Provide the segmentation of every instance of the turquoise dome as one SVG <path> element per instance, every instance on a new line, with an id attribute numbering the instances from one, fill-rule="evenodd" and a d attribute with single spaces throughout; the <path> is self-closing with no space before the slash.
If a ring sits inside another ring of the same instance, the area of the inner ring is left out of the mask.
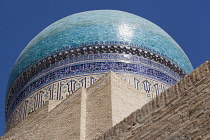
<path id="1" fill-rule="evenodd" d="M 177 64 L 189 74 L 193 69 L 193 68 L 188 58 L 179 45 L 162 29 L 156 25 L 149 21 L 145 19 L 135 15 L 125 12 L 114 10 L 96 10 L 94 11 L 89 11 L 71 15 L 64 18 L 52 24 L 39 33 L 26 47 L 22 52 L 18 58 L 15 64 L 10 76 L 9 85 L 14 81 L 16 77 L 20 74 L 31 64 L 35 61 L 47 56 L 60 49 L 67 46 L 73 45 L 73 47 L 79 47 L 75 44 L 89 43 L 91 42 L 112 41 L 119 41 L 131 43 L 140 45 L 145 46 L 150 49 L 153 49 L 161 54 L 161 53 L 171 60 Z"/>
<path id="2" fill-rule="evenodd" d="M 5 115 L 7 123 L 7 130 L 11 129 L 28 115 L 42 106 L 47 100 L 62 100 L 69 96 L 80 87 L 89 87 L 102 76 L 107 72 L 112 71 L 121 76 L 132 86 L 146 95 L 150 98 L 154 98 L 166 89 L 178 81 L 184 76 L 192 71 L 192 66 L 188 58 L 180 47 L 166 32 L 156 25 L 145 19 L 129 13 L 113 10 L 97 10 L 95 11 L 89 11 L 71 15 L 52 24 L 45 29 L 40 33 L 27 45 L 18 58 L 11 73 L 8 85 L 7 95 L 5 109 Z"/>

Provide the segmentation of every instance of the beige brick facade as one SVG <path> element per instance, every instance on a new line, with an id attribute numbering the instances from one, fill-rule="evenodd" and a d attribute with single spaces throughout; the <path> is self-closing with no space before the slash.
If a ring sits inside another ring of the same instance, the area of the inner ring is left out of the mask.
<path id="1" fill-rule="evenodd" d="M 149 97 L 148 99 L 145 94 L 141 93 L 132 86 L 125 81 L 119 78 L 115 73 L 111 72 L 108 73 L 108 74 L 103 77 L 87 89 L 87 118 L 86 123 L 87 121 L 86 132 L 86 138 L 88 139 L 92 139 L 96 136 L 98 136 L 103 133 L 110 128 L 121 121 L 124 118 L 137 109 L 140 108 L 149 101 Z"/>
<path id="2" fill-rule="evenodd" d="M 31 139 L 42 139 L 48 140 L 56 139 L 54 140 L 68 139 L 77 140 L 92 139 L 102 134 L 106 131 L 131 113 L 145 104 L 149 101 L 145 94 L 138 93 L 140 92 L 124 80 L 120 78 L 113 72 L 109 72 L 96 82 L 88 88 L 86 89 L 82 87 L 75 92 L 71 95 L 62 101 L 50 100 L 42 107 L 28 116 L 27 118 L 18 124 L 4 135 L 3 139 L 7 140 L 8 139 L 26 140 Z"/>
<path id="3" fill-rule="evenodd" d="M 185 77 L 159 96 L 152 100 L 141 108 L 134 112 L 119 123 L 113 127 L 99 138 L 95 138 L 98 140 L 123 140 L 127 139 L 132 140 L 137 140 L 141 139 L 146 140 L 155 140 L 153 139 L 161 140 L 165 139 L 172 140 L 186 139 L 197 140 L 210 140 L 210 106 L 209 108 L 210 100 L 210 61 L 209 61 L 199 67 L 190 74 Z"/>
<path id="4" fill-rule="evenodd" d="M 209 110 L 210 98 L 210 62 L 208 61 L 161 94 L 147 103 L 149 99 L 142 93 L 131 86 L 127 82 L 120 78 L 115 73 L 110 72 L 97 81 L 87 89 L 81 88 L 65 99 L 60 103 L 57 101 L 51 101 L 47 102 L 40 108 L 32 113 L 28 117 L 6 133 L 0 139 L 5 140 L 34 140 L 38 139 L 42 140 L 59 140 L 70 139 L 74 140 L 95 139 L 105 140 L 112 139 L 129 139 L 133 140 L 140 139 L 210 139 L 210 114 Z"/>

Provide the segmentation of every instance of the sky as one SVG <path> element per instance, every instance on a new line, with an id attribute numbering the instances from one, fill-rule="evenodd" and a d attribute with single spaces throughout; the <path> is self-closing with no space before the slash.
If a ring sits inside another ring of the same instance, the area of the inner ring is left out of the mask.
<path id="1" fill-rule="evenodd" d="M 41 31 L 49 25 L 58 20 L 69 15 L 85 11 L 106 9 L 119 10 L 135 14 L 151 21 L 166 31 L 182 48 L 187 55 L 193 65 L 194 69 L 210 59 L 210 48 L 209 44 L 210 30 L 210 1 L 206 0 L 133 0 L 63 0 L 1 0 L 0 3 L 0 72 L 0 136 L 4 135 L 5 121 L 4 113 L 6 90 L 9 76 L 16 59 L 27 44 Z"/>

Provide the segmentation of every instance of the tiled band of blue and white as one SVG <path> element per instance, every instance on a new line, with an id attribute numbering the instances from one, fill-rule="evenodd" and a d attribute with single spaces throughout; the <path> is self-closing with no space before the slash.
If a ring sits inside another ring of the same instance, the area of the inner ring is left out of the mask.
<path id="1" fill-rule="evenodd" d="M 145 46 L 150 49 L 153 49 L 167 56 L 172 60 L 177 63 L 180 67 L 188 73 L 192 71 L 192 66 L 189 60 L 186 55 L 178 44 L 162 29 L 153 23 L 141 17 L 125 12 L 114 10 L 96 10 L 94 11 L 89 11 L 75 14 L 64 18 L 52 24 L 46 28 L 35 37 L 26 47 L 18 58 L 11 73 L 8 87 L 12 84 L 15 78 L 31 63 L 52 52 L 72 44 L 75 48 L 76 47 L 83 43 L 97 42 L 116 41 L 119 43 L 122 42 L 126 42 L 140 45 Z"/>
<path id="2" fill-rule="evenodd" d="M 8 110 L 13 110 L 11 106 L 15 106 L 23 99 L 25 94 L 23 92 L 27 85 L 29 89 L 32 89 L 42 86 L 42 84 L 47 83 L 44 79 L 50 75 L 43 76 L 45 73 L 54 70 L 58 67 L 63 69 L 59 71 L 67 71 L 66 70 L 65 66 L 69 66 L 68 68 L 70 70 L 67 75 L 63 75 L 64 77 L 81 73 L 86 74 L 86 73 L 101 72 L 106 72 L 110 70 L 118 72 L 133 73 L 147 76 L 148 77 L 152 77 L 169 85 L 171 85 L 176 81 L 180 79 L 185 73 L 176 65 L 169 60 L 165 59 L 164 56 L 159 56 L 155 50 L 152 50 L 152 53 L 142 49 L 138 49 L 126 46 L 103 46 L 95 45 L 93 46 L 88 46 L 78 49 L 67 48 L 50 56 L 51 57 L 44 58 L 38 61 L 27 69 L 18 77 L 17 77 L 10 90 L 7 103 L 10 105 L 5 108 Z M 36 78 L 42 75 L 41 79 Z M 170 78 L 165 78 L 168 74 Z M 41 80 L 42 82 L 36 82 Z M 60 73 L 58 71 L 55 73 Z M 160 71 L 161 75 L 158 73 Z M 37 85 L 36 83 L 41 83 Z M 26 90 L 28 92 L 32 92 L 27 90 Z M 32 84 L 31 79 L 33 82 Z"/>
<path id="3" fill-rule="evenodd" d="M 26 94 L 26 97 L 17 105 L 13 109 L 10 113 L 8 117 L 7 124 L 7 130 L 8 130 L 13 127 L 18 123 L 23 120 L 31 113 L 36 110 L 43 105 L 46 101 L 51 100 L 60 100 L 64 99 L 71 94 L 80 87 L 88 87 L 101 77 L 102 77 L 104 73 L 93 73 L 91 74 L 92 75 L 88 74 L 77 75 L 60 79 L 52 81 L 38 88 L 37 88 L 28 95 L 27 95 L 29 88 L 24 91 L 23 94 Z M 151 78 L 133 74 L 125 73 L 118 73 L 116 74 L 120 74 L 123 79 L 132 85 L 141 92 L 146 94 L 148 98 L 153 98 L 159 94 L 169 87 L 167 84 L 153 79 Z M 54 73 L 53 76 L 55 76 Z"/>
<path id="4" fill-rule="evenodd" d="M 105 73 L 109 71 L 113 71 L 120 75 L 137 89 L 142 90 L 148 97 L 153 98 L 161 92 L 167 88 L 172 85 L 181 78 L 181 76 L 166 66 L 159 63 L 143 57 L 130 54 L 108 53 L 99 53 L 95 54 L 86 54 L 60 60 L 51 65 L 45 69 L 42 70 L 27 81 L 21 88 L 17 89 L 11 98 L 10 103 L 8 107 L 7 118 L 7 129 L 11 128 L 20 121 L 24 119 L 30 112 L 32 112 L 42 106 L 43 103 L 48 100 L 62 100 L 68 95 L 72 94 L 75 90 L 82 86 L 87 87 L 94 83 L 98 79 Z"/>

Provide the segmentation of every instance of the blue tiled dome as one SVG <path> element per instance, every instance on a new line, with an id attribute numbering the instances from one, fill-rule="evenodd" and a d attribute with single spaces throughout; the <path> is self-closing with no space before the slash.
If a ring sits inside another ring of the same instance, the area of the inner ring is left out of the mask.
<path id="1" fill-rule="evenodd" d="M 183 69 L 189 74 L 192 70 L 192 66 L 187 56 L 180 47 L 166 32 L 156 25 L 149 21 L 145 19 L 135 15 L 125 12 L 114 10 L 96 10 L 94 11 L 89 11 L 71 15 L 60 20 L 52 24 L 46 28 L 35 37 L 26 47 L 18 58 L 15 64 L 10 77 L 10 83 L 30 64 L 34 61 L 48 55 L 54 51 L 73 44 L 75 48 L 77 43 L 78 44 L 94 42 L 109 41 L 119 41 L 131 43 L 141 45 L 159 52 L 165 55 L 175 62 Z"/>
<path id="2" fill-rule="evenodd" d="M 81 86 L 86 87 L 90 86 L 105 73 L 112 71 L 119 75 L 141 92 L 146 94 L 148 98 L 153 98 L 159 95 L 159 94 L 179 80 L 193 69 L 189 60 L 181 48 L 166 32 L 156 25 L 145 19 L 129 13 L 113 10 L 96 10 L 75 14 L 62 19 L 50 25 L 35 37 L 25 48 L 18 58 L 11 73 L 8 85 L 5 113 L 7 124 L 7 130 L 13 127 L 32 112 L 42 106 L 45 101 L 52 100 L 61 100 L 70 95 Z"/>

